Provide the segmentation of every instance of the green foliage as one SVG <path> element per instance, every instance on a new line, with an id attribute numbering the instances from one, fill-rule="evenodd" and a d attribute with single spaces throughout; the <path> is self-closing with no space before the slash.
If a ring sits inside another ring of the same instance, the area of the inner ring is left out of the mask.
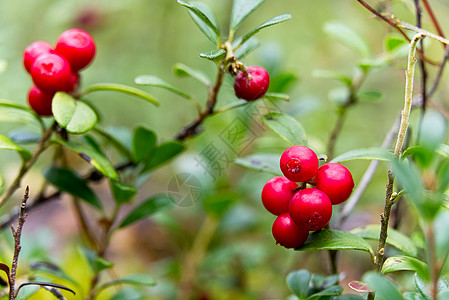
<path id="1" fill-rule="evenodd" d="M 249 156 L 234 159 L 235 163 L 240 166 L 248 169 L 260 172 L 265 172 L 277 176 L 281 176 L 282 174 L 280 170 L 279 163 L 279 154 L 254 154 Z"/>
<path id="2" fill-rule="evenodd" d="M 111 180 L 110 183 L 114 198 L 118 205 L 120 205 L 129 202 L 132 198 L 137 192 L 137 190 L 135 187 L 119 182 L 120 181 Z"/>
<path id="3" fill-rule="evenodd" d="M 331 162 L 338 163 L 350 161 L 355 160 L 370 160 L 389 161 L 393 156 L 390 150 L 384 148 L 376 147 L 370 148 L 364 148 L 352 150 L 338 156 L 331 160 Z"/>
<path id="4" fill-rule="evenodd" d="M 354 30 L 343 23 L 336 21 L 329 21 L 324 26 L 324 30 L 327 34 L 336 39 L 350 48 L 358 52 L 365 57 L 369 57 L 371 52 L 368 45 L 364 39 L 357 33 Z"/>
<path id="5" fill-rule="evenodd" d="M 376 293 L 376 299 L 391 300 L 403 300 L 403 298 L 393 283 L 384 277 L 380 275 L 373 272 L 369 272 L 363 276 L 363 280 L 372 288 L 373 288 Z"/>
<path id="6" fill-rule="evenodd" d="M 24 162 L 30 159 L 31 157 L 31 153 L 27 150 L 21 147 L 15 143 L 5 136 L 1 135 L 0 136 L 0 150 L 12 150 L 18 152 Z"/>
<path id="7" fill-rule="evenodd" d="M 307 142 L 304 129 L 294 118 L 286 114 L 278 113 L 271 113 L 264 115 L 262 120 L 267 127 L 271 129 L 275 133 L 291 145 L 302 145 L 306 146 Z"/>

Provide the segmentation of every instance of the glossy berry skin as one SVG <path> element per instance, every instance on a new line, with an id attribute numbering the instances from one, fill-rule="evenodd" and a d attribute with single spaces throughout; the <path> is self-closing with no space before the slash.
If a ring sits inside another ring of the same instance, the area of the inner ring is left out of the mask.
<path id="1" fill-rule="evenodd" d="M 295 194 L 290 201 L 289 210 L 290 216 L 297 226 L 312 231 L 318 230 L 327 225 L 331 218 L 332 214 L 332 204 L 328 196 L 323 192 L 317 189 L 312 188 L 308 188 L 300 191 Z"/>
<path id="2" fill-rule="evenodd" d="M 43 116 L 51 116 L 52 114 L 52 101 L 54 94 L 55 93 L 47 93 L 42 91 L 35 86 L 33 85 L 30 89 L 28 95 L 28 102 L 30 106 L 38 115 Z"/>
<path id="3" fill-rule="evenodd" d="M 42 41 L 36 41 L 25 48 L 23 55 L 23 62 L 24 66 L 28 73 L 32 72 L 31 71 L 31 68 L 36 58 L 42 54 L 50 53 L 54 51 L 51 45 L 46 42 Z"/>
<path id="4" fill-rule="evenodd" d="M 90 64 L 94 57 L 96 52 L 96 46 L 94 41 L 92 37 L 86 32 L 80 29 L 70 29 L 63 32 L 59 37 L 56 44 L 55 51 L 59 54 L 65 57 L 69 62 L 71 66 L 73 72 L 77 72 L 82 69 L 86 67 Z"/>
<path id="5" fill-rule="evenodd" d="M 347 168 L 340 164 L 336 163 L 327 163 L 319 168 L 315 177 L 314 181 L 316 184 L 316 188 L 322 191 L 327 194 L 333 205 L 339 204 L 347 200 L 351 194 L 354 186 L 354 182 L 352 176 L 350 172 Z"/>
<path id="6" fill-rule="evenodd" d="M 318 158 L 314 151 L 307 147 L 298 145 L 287 148 L 283 153 L 280 159 L 280 167 L 283 175 L 292 181 L 299 182 L 303 182 L 312 179 L 315 175 L 318 169 L 319 165 Z"/>
<path id="7" fill-rule="evenodd" d="M 236 77 L 234 83 L 234 90 L 237 97 L 248 101 L 252 101 L 260 98 L 265 95 L 268 88 L 270 79 L 269 75 L 265 69 L 261 67 L 257 66 L 246 67 L 246 70 L 243 72 L 239 72 Z"/>
<path id="8" fill-rule="evenodd" d="M 49 93 L 53 93 L 57 91 L 62 91 L 69 92 L 73 90 L 74 80 L 69 63 L 65 58 L 57 54 L 50 53 L 40 55 L 35 61 L 31 69 L 31 76 L 36 86 L 43 91 Z"/>
<path id="9" fill-rule="evenodd" d="M 272 178 L 264 185 L 261 196 L 264 207 L 271 213 L 278 216 L 288 211 L 288 209 L 291 197 L 295 194 L 294 190 L 299 186 L 297 184 L 282 176 L 278 176 L 273 178 Z"/>
<path id="10" fill-rule="evenodd" d="M 307 230 L 297 226 L 293 221 L 288 213 L 284 213 L 277 217 L 273 224 L 272 229 L 272 233 L 277 243 L 287 248 L 297 248 L 304 244 L 308 237 L 309 233 Z"/>

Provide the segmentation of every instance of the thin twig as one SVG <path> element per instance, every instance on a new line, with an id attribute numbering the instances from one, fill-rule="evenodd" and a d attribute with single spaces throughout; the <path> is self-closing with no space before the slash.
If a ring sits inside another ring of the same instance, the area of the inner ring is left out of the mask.
<path id="1" fill-rule="evenodd" d="M 438 34 L 439 35 L 443 37 L 445 37 L 445 36 L 435 15 L 430 5 L 427 0 L 422 0 L 424 6 L 431 20 L 431 21 L 435 28 Z"/>

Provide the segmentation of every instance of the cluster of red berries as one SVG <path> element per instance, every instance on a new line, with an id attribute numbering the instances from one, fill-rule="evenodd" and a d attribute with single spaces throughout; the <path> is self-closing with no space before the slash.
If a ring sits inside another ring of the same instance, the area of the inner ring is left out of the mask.
<path id="1" fill-rule="evenodd" d="M 79 72 L 90 64 L 95 55 L 96 49 L 95 43 L 92 37 L 85 31 L 78 29 L 69 29 L 61 34 L 58 39 L 54 48 L 46 42 L 42 41 L 37 41 L 26 47 L 23 56 L 24 67 L 31 76 L 34 84 L 29 91 L 28 96 L 28 102 L 31 108 L 38 114 L 42 116 L 52 116 L 52 111 L 51 106 L 53 97 L 56 92 L 61 91 L 68 93 L 72 93 L 79 87 L 80 81 L 80 77 Z"/>
<path id="2" fill-rule="evenodd" d="M 262 67 L 258 66 L 252 66 L 246 68 L 238 73 L 235 79 L 234 84 L 234 90 L 237 97 L 243 99 L 247 101 L 253 101 L 258 99 L 264 96 L 268 88 L 270 80 L 268 72 Z"/>
<path id="3" fill-rule="evenodd" d="M 327 225 L 332 215 L 332 205 L 340 204 L 350 197 L 354 184 L 353 179 L 349 170 L 341 164 L 335 163 L 327 163 L 319 167 L 318 158 L 314 151 L 307 147 L 296 145 L 285 150 L 280 159 L 280 167 L 284 176 L 274 177 L 265 184 L 262 191 L 262 201 L 265 208 L 271 213 L 278 216 L 272 226 L 272 233 L 277 243 L 287 248 L 299 248 L 307 239 L 310 231 L 316 231 Z M 297 182 L 303 182 L 299 187 Z M 308 184 L 314 187 L 308 188 Z"/>

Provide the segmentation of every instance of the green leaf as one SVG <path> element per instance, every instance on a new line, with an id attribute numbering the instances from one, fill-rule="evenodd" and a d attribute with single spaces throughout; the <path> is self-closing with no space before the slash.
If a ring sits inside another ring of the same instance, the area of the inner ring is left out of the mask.
<path id="1" fill-rule="evenodd" d="M 433 225 L 435 233 L 435 238 L 436 254 L 438 259 L 444 260 L 449 253 L 449 230 L 446 229 L 449 228 L 449 211 L 445 210 L 445 211 L 440 212 L 434 221 Z M 443 265 L 443 269 L 446 267 L 448 266 L 444 266 Z M 446 264 L 447 265 L 447 261 Z"/>
<path id="2" fill-rule="evenodd" d="M 114 264 L 100 257 L 92 250 L 85 248 L 81 248 L 85 258 L 86 258 L 92 270 L 92 271 L 97 273 L 102 271 L 106 269 L 113 268 Z"/>
<path id="3" fill-rule="evenodd" d="M 403 152 L 401 156 L 402 158 L 406 158 L 410 156 L 414 159 L 412 160 L 417 163 L 421 168 L 425 168 L 430 166 L 435 157 L 436 157 L 434 151 L 425 147 L 421 146 L 413 146 L 409 147 Z"/>
<path id="4" fill-rule="evenodd" d="M 156 145 L 157 136 L 154 132 L 143 127 L 139 127 L 134 131 L 133 142 L 133 155 L 135 162 L 139 162 L 148 157 L 154 149 Z"/>
<path id="5" fill-rule="evenodd" d="M 282 176 L 279 165 L 279 154 L 253 154 L 248 156 L 234 159 L 234 162 L 238 165 L 245 168 L 256 171 L 260 172 L 264 172 L 272 174 L 276 176 Z"/>
<path id="6" fill-rule="evenodd" d="M 41 126 L 42 130 L 45 130 L 44 125 L 40 117 L 31 109 L 25 106 L 20 105 L 14 102 L 9 101 L 1 99 L 0 100 L 0 107 L 16 109 L 24 112 L 30 115 L 36 119 L 36 121 L 38 121 Z"/>
<path id="7" fill-rule="evenodd" d="M 218 45 L 220 42 L 220 34 L 218 29 L 218 25 L 214 15 L 212 11 L 206 4 L 199 2 L 192 2 L 188 3 L 182 0 L 178 0 L 177 2 L 188 9 L 191 16 L 194 21 L 200 29 L 206 36 L 214 45 Z"/>
<path id="8" fill-rule="evenodd" d="M 130 150 L 128 149 L 126 145 L 130 143 L 124 142 L 117 138 L 115 133 L 116 133 L 114 129 L 112 128 L 110 133 L 104 130 L 97 127 L 96 127 L 92 130 L 94 131 L 98 134 L 104 138 L 104 142 L 106 143 L 110 143 L 119 153 L 125 157 L 130 160 L 134 159 L 132 155 Z"/>
<path id="9" fill-rule="evenodd" d="M 357 51 L 365 57 L 370 57 L 370 49 L 368 45 L 364 39 L 356 33 L 353 29 L 342 23 L 337 21 L 329 21 L 324 26 L 324 31 L 331 36 L 347 46 L 352 49 Z"/>
<path id="10" fill-rule="evenodd" d="M 133 274 L 135 275 L 130 275 L 119 279 L 104 283 L 99 289 L 104 289 L 104 288 L 116 285 L 128 284 L 133 285 L 154 286 L 156 285 L 156 280 L 155 282 L 154 278 L 147 274 Z"/>
<path id="11" fill-rule="evenodd" d="M 408 44 L 404 38 L 395 34 L 393 35 L 388 35 L 385 40 L 384 42 L 385 48 L 388 52 L 391 52 L 404 45 L 407 45 L 408 47 Z"/>
<path id="12" fill-rule="evenodd" d="M 276 93 L 284 93 L 290 89 L 299 79 L 297 75 L 293 73 L 282 73 L 270 77 L 270 82 L 268 91 L 271 94 Z M 267 96 L 268 93 L 265 95 Z"/>
<path id="13" fill-rule="evenodd" d="M 137 85 L 145 85 L 158 87 L 163 88 L 181 96 L 185 98 L 190 99 L 191 97 L 187 94 L 181 90 L 170 84 L 164 80 L 156 76 L 152 75 L 141 75 L 137 77 L 134 80 Z"/>
<path id="14" fill-rule="evenodd" d="M 77 174 L 68 169 L 53 166 L 44 170 L 43 174 L 47 181 L 54 185 L 59 189 L 68 193 L 76 197 L 77 198 L 81 199 L 95 207 L 101 209 L 102 205 L 96 195 L 88 186 L 84 180 L 80 178 Z"/>
<path id="15" fill-rule="evenodd" d="M 234 0 L 232 10 L 230 22 L 230 30 L 231 32 L 235 32 L 242 22 L 256 9 L 265 1 L 263 0 Z"/>
<path id="16" fill-rule="evenodd" d="M 57 92 L 53 98 L 52 107 L 53 116 L 60 126 L 65 129 L 70 133 L 79 134 L 87 132 L 94 127 L 97 122 L 97 115 L 93 109 L 86 103 L 80 100 L 76 100 L 70 95 L 63 92 Z"/>
<path id="17" fill-rule="evenodd" d="M 41 135 L 35 132 L 31 131 L 18 129 L 14 129 L 14 130 L 9 131 L 8 136 L 12 141 L 18 144 L 34 144 L 39 142 L 41 138 Z"/>
<path id="18" fill-rule="evenodd" d="M 244 43 L 261 30 L 268 27 L 284 22 L 292 18 L 290 14 L 283 14 L 275 17 L 265 22 L 242 37 L 240 44 Z"/>
<path id="19" fill-rule="evenodd" d="M 15 300 L 24 300 L 28 299 L 33 295 L 37 293 L 40 289 L 40 286 L 36 285 L 26 285 L 28 286 L 23 286 L 18 293 L 17 298 L 16 296 Z"/>
<path id="20" fill-rule="evenodd" d="M 260 46 L 260 42 L 255 38 L 253 37 L 242 44 L 238 43 L 235 44 L 240 45 L 234 52 L 234 56 L 238 59 L 240 60 L 250 53 L 256 49 Z"/>
<path id="21" fill-rule="evenodd" d="M 60 268 L 56 265 L 52 263 L 48 262 L 36 262 L 38 263 L 34 263 L 30 264 L 30 267 L 33 272 L 39 273 L 51 278 L 60 280 L 62 279 L 75 285 L 79 286 L 78 283 Z"/>
<path id="22" fill-rule="evenodd" d="M 87 146 L 83 145 L 79 145 L 71 143 L 66 142 L 60 139 L 52 139 L 52 142 L 58 143 L 67 148 L 75 152 L 83 159 L 94 167 L 99 171 L 105 176 L 112 179 L 118 179 L 118 175 L 115 169 L 108 159 L 99 153 L 95 150 Z"/>
<path id="23" fill-rule="evenodd" d="M 389 149 L 378 147 L 372 147 L 370 148 L 363 148 L 352 150 L 338 156 L 330 161 L 334 163 L 338 163 L 355 160 L 371 160 L 388 161 L 392 159 L 393 155 Z"/>
<path id="24" fill-rule="evenodd" d="M 416 257 L 418 253 L 418 251 L 412 240 L 400 232 L 394 229 L 390 228 L 388 230 L 388 237 L 386 243 L 393 246 L 401 251 L 405 254 Z M 351 233 L 355 234 L 365 239 L 378 240 L 380 235 L 380 225 L 368 225 L 352 229 Z"/>
<path id="25" fill-rule="evenodd" d="M 414 283 L 416 288 L 423 298 L 428 299 L 426 300 L 431 300 L 432 298 L 430 295 L 429 288 L 423 278 L 416 273 L 415 272 L 413 279 Z"/>
<path id="26" fill-rule="evenodd" d="M 436 150 L 438 154 L 439 154 L 444 157 L 449 158 L 449 145 L 444 144 L 440 144 L 438 149 Z"/>
<path id="27" fill-rule="evenodd" d="M 0 195 L 2 195 L 4 191 L 5 187 L 5 183 L 4 178 L 1 173 L 0 176 Z"/>
<path id="28" fill-rule="evenodd" d="M 110 183 L 114 198 L 116 202 L 120 205 L 129 202 L 132 198 L 137 192 L 137 190 L 135 187 L 128 185 L 125 184 L 115 180 L 111 180 Z"/>
<path id="29" fill-rule="evenodd" d="M 363 281 L 365 281 L 369 286 L 375 290 L 376 294 L 376 299 L 391 300 L 403 300 L 403 298 L 394 284 L 392 283 L 384 277 L 379 274 L 373 272 L 369 272 L 363 276 Z"/>
<path id="30" fill-rule="evenodd" d="M 86 95 L 93 92 L 100 91 L 112 91 L 119 92 L 130 95 L 135 96 L 141 99 L 151 103 L 157 106 L 159 105 L 159 102 L 151 95 L 139 89 L 129 86 L 121 84 L 103 83 L 101 84 L 92 85 L 85 90 L 83 94 L 84 95 Z"/>
<path id="31" fill-rule="evenodd" d="M 343 291 L 343 287 L 336 285 L 334 286 L 332 286 L 320 292 L 311 295 L 306 299 L 315 299 L 320 297 L 329 296 L 335 296 L 340 295 Z"/>
<path id="32" fill-rule="evenodd" d="M 143 168 L 142 172 L 145 172 L 154 169 L 154 168 L 163 164 L 167 162 L 183 151 L 185 147 L 182 143 L 175 141 L 170 141 L 162 144 L 157 147 L 152 153 L 146 163 L 144 168 Z"/>
<path id="33" fill-rule="evenodd" d="M 125 218 L 120 224 L 119 228 L 123 228 L 140 220 L 148 217 L 157 212 L 162 210 L 173 206 L 173 199 L 165 194 L 158 194 L 151 197 L 145 201 L 128 214 Z"/>
<path id="34" fill-rule="evenodd" d="M 437 175 L 438 183 L 438 190 L 443 193 L 444 192 L 446 191 L 449 185 L 449 160 L 445 160 L 442 164 L 438 169 Z"/>
<path id="35" fill-rule="evenodd" d="M 205 210 L 208 214 L 218 218 L 222 216 L 240 197 L 240 195 L 236 193 L 232 192 L 224 192 L 220 191 L 220 193 L 208 195 L 203 201 L 203 206 Z"/>
<path id="36" fill-rule="evenodd" d="M 304 129 L 294 118 L 286 114 L 280 113 L 269 113 L 264 115 L 262 120 L 265 125 L 287 142 L 291 145 L 307 145 L 307 142 Z"/>
<path id="37" fill-rule="evenodd" d="M 420 260 L 409 256 L 396 256 L 387 258 L 385 262 L 383 263 L 381 272 L 384 274 L 387 273 L 401 271 L 409 271 L 418 272 L 419 274 L 428 276 L 428 265 Z"/>
<path id="38" fill-rule="evenodd" d="M 337 230 L 321 230 L 309 234 L 309 237 L 303 246 L 296 249 L 302 251 L 311 251 L 324 249 L 329 250 L 359 250 L 368 252 L 372 253 L 372 250 L 370 246 L 365 240 L 358 236 L 349 232 Z"/>
<path id="39" fill-rule="evenodd" d="M 15 143 L 5 136 L 1 135 L 0 136 L 0 150 L 13 150 L 18 152 L 24 162 L 29 160 L 32 156 L 30 152 L 27 150 L 21 147 Z"/>
<path id="40" fill-rule="evenodd" d="M 372 90 L 374 91 L 365 91 L 358 93 L 357 93 L 356 97 L 362 101 L 377 102 L 381 101 L 383 96 L 381 92 Z"/>
<path id="41" fill-rule="evenodd" d="M 305 299 L 307 297 L 309 289 L 311 279 L 311 275 L 310 272 L 304 269 L 299 270 L 295 271 L 289 273 L 286 278 L 286 281 L 289 288 L 293 293 L 301 299 Z"/>
<path id="42" fill-rule="evenodd" d="M 337 80 L 343 83 L 348 87 L 352 86 L 352 79 L 348 76 L 339 72 L 327 70 L 315 70 L 312 74 L 312 76 L 316 78 L 333 79 Z"/>
<path id="43" fill-rule="evenodd" d="M 174 66 L 174 72 L 176 76 L 181 77 L 186 77 L 188 76 L 207 86 L 211 85 L 209 78 L 202 72 L 196 69 L 191 68 L 183 64 L 179 63 Z"/>
<path id="44" fill-rule="evenodd" d="M 333 298 L 333 300 L 365 300 L 365 297 L 364 297 L 357 295 L 351 294 L 348 294 L 344 295 L 340 295 L 336 297 Z"/>
<path id="45" fill-rule="evenodd" d="M 424 115 L 420 123 L 420 130 L 421 130 L 419 143 L 430 151 L 434 151 L 438 148 L 440 144 L 445 138 L 447 134 L 447 123 L 445 119 L 439 112 L 431 110 L 427 110 Z"/>
<path id="46" fill-rule="evenodd" d="M 123 288 L 125 289 L 122 289 L 109 299 L 110 300 L 124 300 L 122 299 L 131 300 L 144 300 L 145 298 L 143 294 L 141 292 L 134 289 L 127 288 Z"/>
<path id="47" fill-rule="evenodd" d="M 333 89 L 332 89 L 328 92 L 328 96 L 329 100 L 336 104 L 338 106 L 343 106 L 347 104 L 350 101 L 351 93 L 350 89 L 347 87 L 338 87 Z"/>
<path id="48" fill-rule="evenodd" d="M 407 292 L 403 294 L 404 299 L 407 300 L 426 300 L 426 298 L 422 297 L 419 293 L 411 292 Z M 440 299 L 444 299 L 446 298 L 442 298 Z"/>
<path id="49" fill-rule="evenodd" d="M 267 93 L 263 96 L 266 98 L 271 101 L 277 100 L 290 101 L 290 99 L 289 95 L 277 93 Z"/>
<path id="50" fill-rule="evenodd" d="M 208 59 L 209 60 L 214 61 L 218 61 L 225 57 L 226 53 L 226 51 L 222 49 L 216 49 L 218 50 L 214 50 L 207 52 L 203 52 L 199 54 L 199 57 Z"/>

